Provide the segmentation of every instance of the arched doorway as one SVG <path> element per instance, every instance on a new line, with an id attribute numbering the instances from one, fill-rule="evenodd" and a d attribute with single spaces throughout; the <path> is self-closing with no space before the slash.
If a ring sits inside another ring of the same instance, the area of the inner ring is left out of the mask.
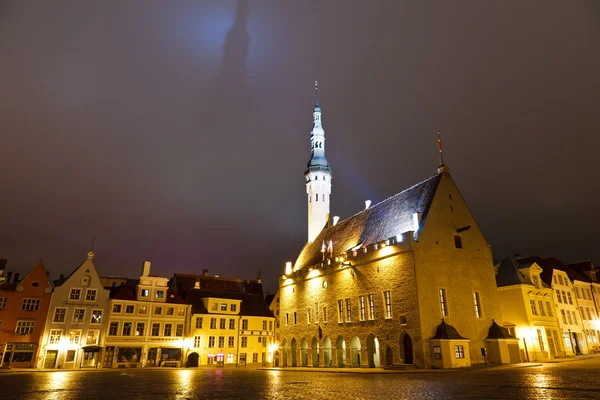
<path id="1" fill-rule="evenodd" d="M 301 342 L 301 366 L 303 367 L 307 367 L 308 365 L 308 346 L 306 338 L 303 338 Z"/>
<path id="2" fill-rule="evenodd" d="M 199 363 L 199 357 L 198 353 L 194 352 L 190 354 L 189 354 L 186 365 L 186 367 L 198 367 Z"/>
<path id="3" fill-rule="evenodd" d="M 283 367 L 287 367 L 288 365 L 288 348 L 287 339 L 284 339 L 282 343 L 282 365 Z"/>
<path id="4" fill-rule="evenodd" d="M 409 334 L 408 333 L 404 333 L 401 340 L 401 344 L 403 359 L 404 364 L 413 364 L 413 347 L 412 340 Z"/>
<path id="5" fill-rule="evenodd" d="M 380 356 L 379 343 L 377 338 L 371 333 L 367 338 L 367 344 L 368 364 L 370 368 L 380 368 Z"/>
<path id="6" fill-rule="evenodd" d="M 314 336 L 311 343 L 312 362 L 312 366 L 314 367 L 318 367 L 319 365 L 319 347 L 318 340 Z"/>
<path id="7" fill-rule="evenodd" d="M 291 352 L 292 350 L 291 359 L 292 367 L 296 367 L 297 365 L 297 342 L 295 338 L 293 338 L 291 342 Z"/>
<path id="8" fill-rule="evenodd" d="M 355 336 L 354 335 L 351 339 L 350 345 L 351 355 L 351 363 L 352 367 L 359 368 L 361 364 L 361 346 L 359 338 Z"/>
<path id="9" fill-rule="evenodd" d="M 393 365 L 393 353 L 391 347 L 387 346 L 386 353 L 386 366 L 390 366 Z"/>
<path id="10" fill-rule="evenodd" d="M 332 365 L 331 350 L 331 341 L 329 337 L 326 337 L 323 342 L 323 361 L 324 359 L 323 366 L 326 367 L 331 367 Z"/>
<path id="11" fill-rule="evenodd" d="M 342 336 L 338 336 L 336 343 L 337 363 L 337 367 L 345 367 L 346 361 L 346 345 L 345 341 Z"/>

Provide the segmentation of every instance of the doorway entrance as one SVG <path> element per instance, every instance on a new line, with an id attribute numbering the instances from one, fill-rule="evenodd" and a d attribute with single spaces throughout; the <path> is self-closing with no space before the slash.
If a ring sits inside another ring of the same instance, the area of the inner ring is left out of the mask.
<path id="1" fill-rule="evenodd" d="M 413 364 L 413 349 L 412 340 L 409 334 L 405 333 L 402 338 L 401 343 L 401 347 L 403 351 L 404 361 L 405 364 Z"/>
<path id="2" fill-rule="evenodd" d="M 58 351 L 59 350 L 50 350 L 46 352 L 46 355 L 44 363 L 44 368 L 55 368 Z"/>

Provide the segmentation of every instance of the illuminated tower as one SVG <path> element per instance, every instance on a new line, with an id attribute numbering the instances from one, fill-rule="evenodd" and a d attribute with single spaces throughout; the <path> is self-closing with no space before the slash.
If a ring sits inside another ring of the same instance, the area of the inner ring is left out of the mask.
<path id="1" fill-rule="evenodd" d="M 321 109 L 318 103 L 317 82 L 315 82 L 316 99 L 316 103 L 313 110 L 313 127 L 310 138 L 311 144 L 311 158 L 307 165 L 307 169 L 305 173 L 307 194 L 308 194 L 308 242 L 313 242 L 328 222 L 330 211 L 331 180 L 332 178 L 331 169 L 325 157 L 325 133 L 322 127 L 321 118 Z"/>

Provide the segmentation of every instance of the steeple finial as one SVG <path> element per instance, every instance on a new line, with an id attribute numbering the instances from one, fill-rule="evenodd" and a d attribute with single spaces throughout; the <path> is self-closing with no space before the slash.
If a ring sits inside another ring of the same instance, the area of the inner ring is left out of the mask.
<path id="1" fill-rule="evenodd" d="M 319 107 L 318 98 L 318 81 L 315 80 L 315 91 L 316 101 L 315 106 L 318 107 Z"/>
<path id="2" fill-rule="evenodd" d="M 437 137 L 439 156 L 439 166 L 440 168 L 444 166 L 443 157 L 443 149 L 441 135 L 439 129 L 437 132 Z"/>

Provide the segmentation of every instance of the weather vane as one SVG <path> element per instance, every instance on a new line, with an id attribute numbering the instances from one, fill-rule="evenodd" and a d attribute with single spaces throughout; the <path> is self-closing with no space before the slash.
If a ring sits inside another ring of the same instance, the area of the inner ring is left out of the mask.
<path id="1" fill-rule="evenodd" d="M 440 132 L 438 129 L 437 134 L 438 150 L 440 154 L 440 158 L 439 159 L 440 163 L 440 167 L 442 167 L 444 166 L 443 157 L 443 150 L 441 136 Z"/>

